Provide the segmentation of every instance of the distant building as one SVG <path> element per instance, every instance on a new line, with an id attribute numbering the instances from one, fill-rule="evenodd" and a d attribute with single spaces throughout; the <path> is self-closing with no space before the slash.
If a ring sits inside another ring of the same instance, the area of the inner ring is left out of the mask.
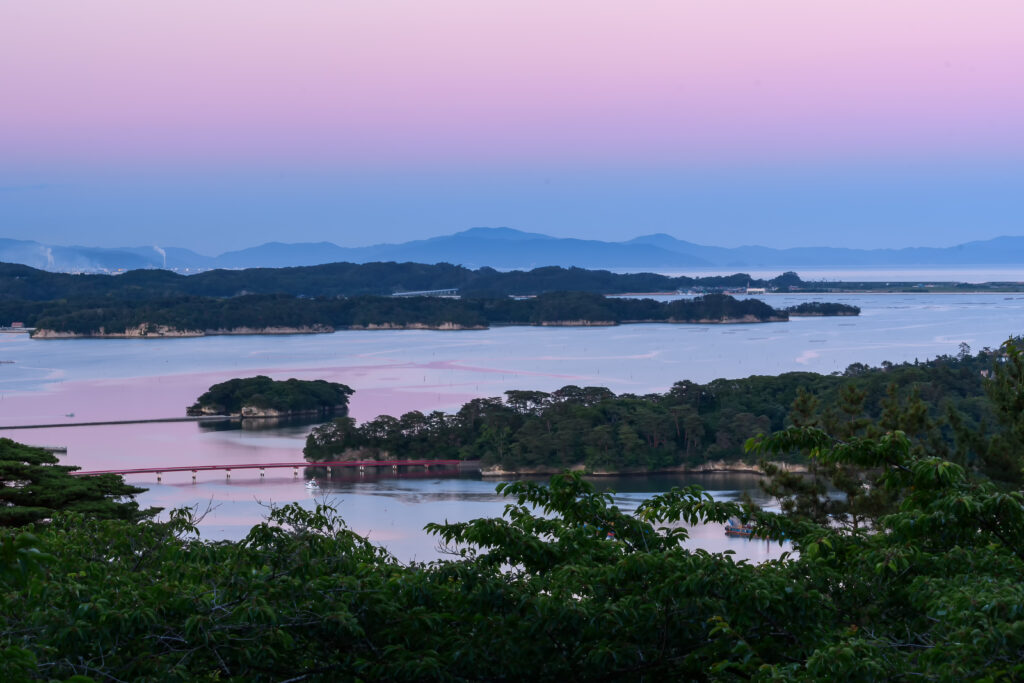
<path id="1" fill-rule="evenodd" d="M 22 322 L 12 322 L 10 326 L 13 329 L 20 329 L 24 328 L 24 323 Z"/>
<path id="2" fill-rule="evenodd" d="M 419 297 L 423 296 L 449 298 L 458 298 L 458 288 L 452 288 L 450 289 L 427 290 L 419 291 L 398 292 L 391 295 L 394 297 Z"/>
<path id="3" fill-rule="evenodd" d="M 766 288 L 760 287 L 747 287 L 746 290 L 746 294 L 766 294 Z"/>

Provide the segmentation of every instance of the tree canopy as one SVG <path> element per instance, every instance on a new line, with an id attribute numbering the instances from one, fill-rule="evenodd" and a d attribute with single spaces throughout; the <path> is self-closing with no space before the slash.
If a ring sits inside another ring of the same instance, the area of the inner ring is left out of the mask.
<path id="1" fill-rule="evenodd" d="M 986 377 L 1001 352 L 983 351 L 940 357 L 924 363 L 885 364 L 875 368 L 855 363 L 839 374 L 796 373 L 716 380 L 703 384 L 680 380 L 666 393 L 642 395 L 616 394 L 603 387 L 567 386 L 552 392 L 510 390 L 502 397 L 472 399 L 453 414 L 410 412 L 400 416 L 383 415 L 360 424 L 346 417 L 313 429 L 303 452 L 310 461 L 371 457 L 469 459 L 508 471 L 552 471 L 581 466 L 592 471 L 642 471 L 701 465 L 712 461 L 757 463 L 743 448 L 747 438 L 797 425 L 815 424 L 839 431 L 878 421 L 879 429 L 903 429 L 915 441 L 965 463 L 976 458 L 982 444 L 994 464 L 1000 450 L 981 443 L 968 449 L 966 437 L 956 445 L 957 434 L 996 421 L 986 397 Z M 807 462 L 800 454 L 779 454 L 781 460 Z"/>
<path id="2" fill-rule="evenodd" d="M 346 385 L 322 380 L 300 380 L 293 378 L 279 382 L 264 375 L 247 378 L 236 378 L 213 385 L 197 399 L 195 403 L 186 410 L 189 415 L 217 414 L 230 415 L 244 415 L 248 412 L 268 410 L 284 413 L 313 412 L 326 415 L 337 413 L 343 414 L 347 411 L 348 399 L 354 391 Z"/>
<path id="3" fill-rule="evenodd" d="M 347 528 L 335 509 L 324 502 L 311 511 L 294 504 L 275 509 L 241 541 L 205 542 L 199 538 L 192 510 L 175 511 L 167 523 L 84 510 L 52 513 L 50 523 L 0 531 L 0 669 L 10 680 L 271 681 L 395 680 L 685 680 L 736 681 L 1020 680 L 1024 675 L 1024 498 L 1019 487 L 1024 464 L 1024 353 L 1015 339 L 996 352 L 984 386 L 987 417 L 975 426 L 956 421 L 954 447 L 928 440 L 922 394 L 887 394 L 883 414 L 872 419 L 854 411 L 863 393 L 853 383 L 841 386 L 836 401 L 819 410 L 809 392 L 799 392 L 789 428 L 748 440 L 747 449 L 765 458 L 801 452 L 845 501 L 830 510 L 814 488 L 787 492 L 781 479 L 779 497 L 802 499 L 776 513 L 741 502 L 717 501 L 698 487 L 675 488 L 625 511 L 575 473 L 556 474 L 548 484 L 520 481 L 497 486 L 508 502 L 502 517 L 427 524 L 447 552 L 446 560 L 403 563 Z M 732 519 L 752 524 L 761 539 L 788 545 L 782 558 L 755 564 L 688 546 L 689 526 Z M 2 461 L 59 471 L 38 450 L 1 440 Z M 507 397 L 512 410 L 537 413 L 547 399 L 541 392 L 522 391 Z M 564 389 L 571 400 L 595 406 L 607 398 L 607 389 Z M 694 384 L 675 388 L 679 396 L 704 401 Z M 5 480 L 5 487 L 25 491 L 24 478 Z M 859 499 L 857 490 L 881 492 L 875 500 Z"/>
<path id="4" fill-rule="evenodd" d="M 1024 497 L 975 480 L 955 463 L 916 455 L 902 433 L 845 445 L 812 428 L 763 441 L 763 448 L 811 447 L 817 459 L 886 469 L 882 484 L 900 503 L 871 528 L 848 529 L 715 501 L 696 487 L 674 490 L 644 502 L 633 514 L 620 509 L 575 474 L 558 475 L 546 486 L 525 481 L 498 487 L 510 501 L 502 518 L 427 525 L 453 553 L 450 559 L 427 564 L 403 564 L 349 530 L 328 505 L 309 512 L 293 505 L 280 508 L 239 542 L 203 543 L 182 513 L 169 523 L 103 521 L 67 514 L 37 533 L 7 533 L 0 547 L 0 667 L 20 680 L 89 676 L 91 680 L 578 680 L 582 679 L 689 680 L 1015 680 L 1024 674 Z M 687 548 L 686 524 L 722 522 L 733 515 L 755 522 L 761 536 L 793 544 L 783 559 L 756 564 Z"/>
<path id="5" fill-rule="evenodd" d="M 38 301 L 84 298 L 115 300 L 153 300 L 176 296 L 235 297 L 245 294 L 283 294 L 308 297 L 349 297 L 369 295 L 386 296 L 400 292 L 458 289 L 463 296 L 501 298 L 511 295 L 532 295 L 556 291 L 581 291 L 604 294 L 685 290 L 720 291 L 728 288 L 763 287 L 791 287 L 803 284 L 796 273 L 788 272 L 772 280 L 757 279 L 743 273 L 726 276 L 675 277 L 652 273 L 613 273 L 609 271 L 551 266 L 525 271 L 500 271 L 487 267 L 472 269 L 446 263 L 437 264 L 374 262 L 365 264 L 337 263 L 311 266 L 210 271 L 187 276 L 164 270 L 133 270 L 117 276 L 52 273 L 17 264 L 0 263 L 0 300 L 15 299 Z"/>
<path id="6" fill-rule="evenodd" d="M 327 332 L 337 329 L 379 327 L 438 327 L 485 328 L 492 325 L 604 324 L 647 322 L 677 323 L 756 322 L 776 322 L 788 320 L 788 315 L 757 299 L 739 299 L 719 293 L 661 303 L 653 299 L 611 298 L 589 292 L 554 292 L 523 299 L 497 298 L 388 297 L 310 298 L 285 295 L 246 295 L 228 299 L 190 296 L 140 301 L 80 299 L 54 302 L 0 302 L 0 315 L 18 319 L 41 330 L 84 336 L 122 335 L 128 333 L 143 336 L 170 333 L 221 334 L 246 330 L 257 332 L 269 328 Z"/>
<path id="7" fill-rule="evenodd" d="M 47 450 L 18 443 L 6 438 L 0 438 L 0 527 L 16 527 L 49 520 L 59 511 L 78 512 L 95 518 L 133 520 L 145 515 L 131 497 L 146 490 L 125 484 L 122 478 L 116 475 L 74 476 L 70 473 L 81 468 L 59 465 L 59 459 Z"/>

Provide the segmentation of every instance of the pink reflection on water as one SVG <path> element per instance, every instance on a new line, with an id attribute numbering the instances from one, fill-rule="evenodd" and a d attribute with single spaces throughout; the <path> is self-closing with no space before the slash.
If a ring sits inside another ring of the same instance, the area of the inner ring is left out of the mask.
<path id="1" fill-rule="evenodd" d="M 361 422 L 381 414 L 397 415 L 410 411 L 452 411 L 473 398 L 500 395 L 519 376 L 558 378 L 563 383 L 589 383 L 585 376 L 462 365 L 457 361 L 434 361 L 423 363 L 399 362 L 369 366 L 277 367 L 41 383 L 39 391 L 7 394 L 0 404 L 0 426 L 178 417 L 212 384 L 237 376 L 265 374 L 275 378 L 322 379 L 346 383 L 355 389 L 349 413 Z M 138 498 L 143 507 L 217 506 L 201 526 L 204 538 L 240 539 L 267 514 L 267 505 L 298 502 L 308 508 L 325 499 L 333 502 L 353 529 L 386 546 L 401 559 L 437 559 L 437 540 L 421 531 L 426 521 L 464 521 L 483 516 L 500 516 L 505 501 L 494 494 L 494 482 L 466 482 L 434 474 L 395 478 L 391 476 L 338 477 L 324 484 L 325 491 L 311 492 L 305 488 L 305 471 L 268 470 L 262 479 L 257 470 L 234 470 L 229 480 L 224 472 L 200 472 L 193 484 L 190 472 L 166 473 L 158 483 L 154 475 L 131 475 L 127 481 L 149 490 Z M 304 440 L 312 426 L 284 427 L 270 431 L 212 430 L 193 422 L 91 426 L 76 426 L 0 431 L 0 436 L 35 445 L 67 447 L 60 462 L 88 469 L 106 469 L 217 464 L 301 461 Z M 777 555 L 777 550 L 759 547 L 764 542 L 727 538 L 717 526 L 693 529 L 690 546 L 716 550 L 735 549 L 739 556 L 762 560 Z"/>
<path id="2" fill-rule="evenodd" d="M 0 405 L 0 426 L 162 418 L 183 416 L 186 408 L 212 385 L 236 377 L 262 374 L 277 378 L 321 379 L 349 384 L 356 392 L 351 401 L 351 415 L 360 421 L 382 414 L 397 414 L 410 411 L 453 410 L 472 398 L 501 394 L 507 377 L 522 375 L 556 377 L 565 380 L 586 380 L 583 376 L 462 365 L 456 361 L 402 362 L 369 366 L 339 366 L 308 368 L 274 367 L 144 376 L 126 378 L 40 383 L 41 391 L 7 394 Z M 501 386 L 495 385 L 497 375 L 501 377 Z"/>

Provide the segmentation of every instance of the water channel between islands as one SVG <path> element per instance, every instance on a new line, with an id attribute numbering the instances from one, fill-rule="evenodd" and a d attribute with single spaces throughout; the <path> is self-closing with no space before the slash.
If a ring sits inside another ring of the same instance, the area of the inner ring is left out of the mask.
<path id="1" fill-rule="evenodd" d="M 995 347 L 1024 328 L 1024 295 L 982 294 L 834 295 L 826 296 L 769 295 L 765 300 L 777 307 L 824 299 L 862 307 L 859 318 L 795 318 L 789 322 L 742 325 L 647 325 L 575 328 L 499 328 L 477 331 L 349 331 L 320 335 L 208 337 L 152 340 L 31 340 L 25 335 L 0 335 L 0 360 L 14 361 L 0 365 L 0 425 L 20 425 L 118 421 L 176 417 L 212 384 L 231 378 L 260 374 L 344 382 L 355 389 L 350 411 L 357 420 L 409 411 L 454 410 L 470 398 L 501 395 L 507 389 L 552 390 L 568 384 L 606 386 L 618 393 L 666 392 L 673 382 L 799 371 L 838 372 L 851 363 L 903 362 L 956 353 L 962 341 L 974 348 Z M 205 538 L 237 538 L 262 517 L 267 503 L 332 499 L 351 526 L 383 544 L 402 559 L 438 557 L 434 541 L 420 531 L 425 522 L 499 515 L 504 502 L 493 494 L 495 482 L 474 475 L 338 478 L 312 492 L 288 470 L 269 471 L 264 479 L 254 470 L 234 472 L 229 482 L 222 473 L 203 473 L 194 485 L 188 472 L 175 476 L 131 475 L 127 480 L 150 489 L 139 502 L 166 507 L 198 503 L 218 506 L 201 527 Z M 92 469 L 228 463 L 298 461 L 309 426 L 286 426 L 270 430 L 218 429 L 206 424 L 171 422 L 2 430 L 0 435 L 31 444 L 68 447 L 62 462 Z M 757 489 L 755 475 L 602 478 L 597 484 L 618 490 L 620 504 L 626 509 L 648 495 L 685 483 L 699 483 L 724 499 Z M 731 549 L 753 560 L 776 556 L 780 550 L 757 541 L 725 538 L 720 528 L 695 529 L 693 543 L 710 550 Z"/>

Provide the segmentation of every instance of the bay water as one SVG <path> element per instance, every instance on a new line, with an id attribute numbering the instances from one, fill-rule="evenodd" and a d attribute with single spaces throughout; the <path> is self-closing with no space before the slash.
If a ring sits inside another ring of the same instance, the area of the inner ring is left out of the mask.
<path id="1" fill-rule="evenodd" d="M 258 374 L 342 382 L 354 388 L 350 413 L 358 420 L 410 411 L 453 411 L 473 397 L 499 396 L 508 389 L 553 390 L 568 384 L 605 386 L 618 393 L 666 392 L 678 380 L 705 381 L 791 371 L 840 372 L 851 363 L 911 362 L 959 352 L 959 344 L 994 348 L 1024 327 L 1024 294 L 907 294 L 759 295 L 771 306 L 782 307 L 816 299 L 859 305 L 861 316 L 795 318 L 785 323 L 714 325 L 649 324 L 583 328 L 497 327 L 480 331 L 346 331 L 323 335 L 219 336 L 197 338 L 32 340 L 22 334 L 0 334 L 0 378 L 0 427 L 58 423 L 66 426 L 37 429 L 0 429 L 0 435 L 30 444 L 67 447 L 61 462 L 92 469 L 302 461 L 301 451 L 309 424 L 265 430 L 220 430 L 190 422 L 74 427 L 81 422 L 176 417 L 213 383 Z M 499 515 L 505 502 L 494 494 L 494 482 L 471 475 L 405 474 L 322 481 L 318 493 L 305 488 L 304 478 L 286 470 L 269 470 L 262 479 L 255 470 L 200 473 L 194 485 L 190 475 L 128 475 L 127 480 L 149 490 L 139 498 L 143 506 L 214 505 L 200 528 L 206 538 L 238 538 L 264 516 L 267 504 L 332 500 L 349 524 L 404 559 L 428 560 L 440 556 L 434 540 L 422 532 L 423 523 Z M 724 500 L 747 492 L 764 504 L 754 475 L 692 475 L 684 477 L 626 477 L 597 480 L 597 485 L 617 490 L 617 501 L 627 510 L 643 497 L 679 485 L 697 482 Z M 754 561 L 777 556 L 781 549 L 745 539 L 726 539 L 718 527 L 695 529 L 693 542 L 708 549 L 730 548 Z"/>

